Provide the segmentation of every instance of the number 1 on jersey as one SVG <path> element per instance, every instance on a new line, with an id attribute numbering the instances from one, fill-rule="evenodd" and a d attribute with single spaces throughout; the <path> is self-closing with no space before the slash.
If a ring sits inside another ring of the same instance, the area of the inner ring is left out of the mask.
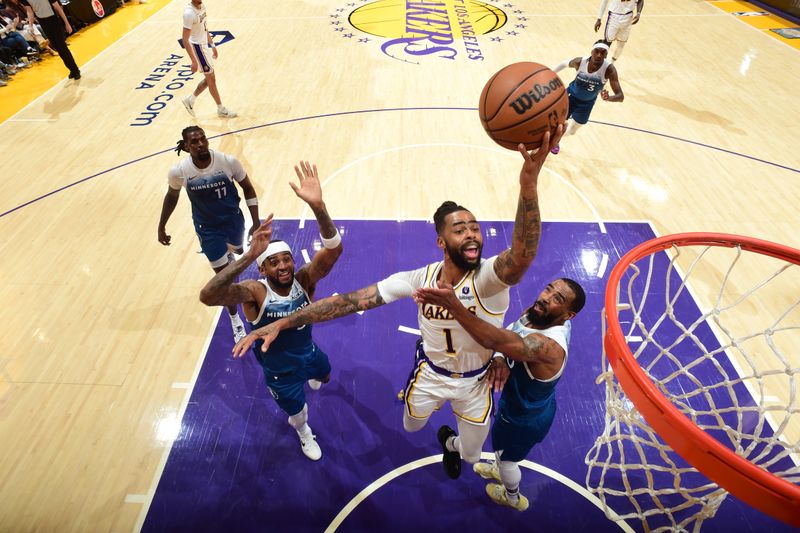
<path id="1" fill-rule="evenodd" d="M 455 354 L 456 352 L 453 346 L 451 330 L 447 328 L 443 328 L 443 332 L 445 336 L 446 346 L 446 352 L 449 354 Z"/>

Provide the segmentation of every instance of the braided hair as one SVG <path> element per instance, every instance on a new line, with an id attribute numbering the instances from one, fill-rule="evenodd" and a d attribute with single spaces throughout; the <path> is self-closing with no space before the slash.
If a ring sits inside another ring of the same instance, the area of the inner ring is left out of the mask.
<path id="1" fill-rule="evenodd" d="M 464 207 L 452 201 L 445 201 L 436 211 L 433 218 L 437 234 L 440 236 L 445 226 L 445 217 L 450 214 L 457 211 L 469 211 Z"/>
<path id="2" fill-rule="evenodd" d="M 190 152 L 185 146 L 186 139 L 188 134 L 194 131 L 204 131 L 198 126 L 195 125 L 184 128 L 182 131 L 182 139 L 178 141 L 176 146 L 174 150 L 175 150 L 178 155 L 180 155 L 181 151 Z"/>

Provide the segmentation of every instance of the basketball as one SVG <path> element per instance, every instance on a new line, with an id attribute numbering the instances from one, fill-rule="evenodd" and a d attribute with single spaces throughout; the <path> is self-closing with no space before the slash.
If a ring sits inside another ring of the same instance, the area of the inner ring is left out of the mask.
<path id="1" fill-rule="evenodd" d="M 520 62 L 506 66 L 495 74 L 486 84 L 480 96 L 479 109 L 480 119 L 485 130 L 494 141 L 505 148 L 516 150 L 519 143 L 523 143 L 528 150 L 540 147 L 545 133 L 549 130 L 554 135 L 559 123 L 566 119 L 568 110 L 568 97 L 563 83 L 556 73 L 544 65 L 532 62 Z"/>

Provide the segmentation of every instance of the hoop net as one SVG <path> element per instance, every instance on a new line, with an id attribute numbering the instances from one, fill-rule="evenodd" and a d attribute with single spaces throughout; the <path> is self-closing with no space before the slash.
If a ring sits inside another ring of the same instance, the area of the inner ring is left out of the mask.
<path id="1" fill-rule="evenodd" d="M 760 510 L 795 526 L 800 526 L 800 404 L 798 397 L 800 354 L 800 250 L 750 238 L 723 234 L 680 234 L 658 238 L 639 245 L 623 257 L 611 273 L 605 296 L 603 366 L 597 383 L 606 383 L 606 426 L 586 456 L 588 489 L 599 497 L 609 517 L 611 508 L 623 519 L 640 520 L 645 531 L 698 531 L 704 520 L 713 517 L 729 492 Z"/>

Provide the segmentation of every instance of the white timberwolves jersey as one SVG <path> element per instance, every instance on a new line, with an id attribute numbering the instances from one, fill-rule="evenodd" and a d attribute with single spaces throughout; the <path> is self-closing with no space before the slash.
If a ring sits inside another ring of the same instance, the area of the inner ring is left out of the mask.
<path id="1" fill-rule="evenodd" d="M 492 354 L 492 350 L 486 349 L 475 341 L 451 315 L 445 308 L 429 305 L 419 305 L 418 321 L 425 353 L 434 365 L 455 372 L 467 372 L 479 369 L 487 363 Z M 509 304 L 509 287 L 499 279 L 494 271 L 496 256 L 488 260 L 483 260 L 478 269 L 468 272 L 454 288 L 457 297 L 468 310 L 483 320 L 497 327 L 501 327 Z M 421 287 L 435 287 L 444 262 L 438 262 L 413 271 L 397 273 L 378 283 L 378 289 L 383 299 L 388 303 L 403 297 L 409 297 L 414 290 Z"/>

